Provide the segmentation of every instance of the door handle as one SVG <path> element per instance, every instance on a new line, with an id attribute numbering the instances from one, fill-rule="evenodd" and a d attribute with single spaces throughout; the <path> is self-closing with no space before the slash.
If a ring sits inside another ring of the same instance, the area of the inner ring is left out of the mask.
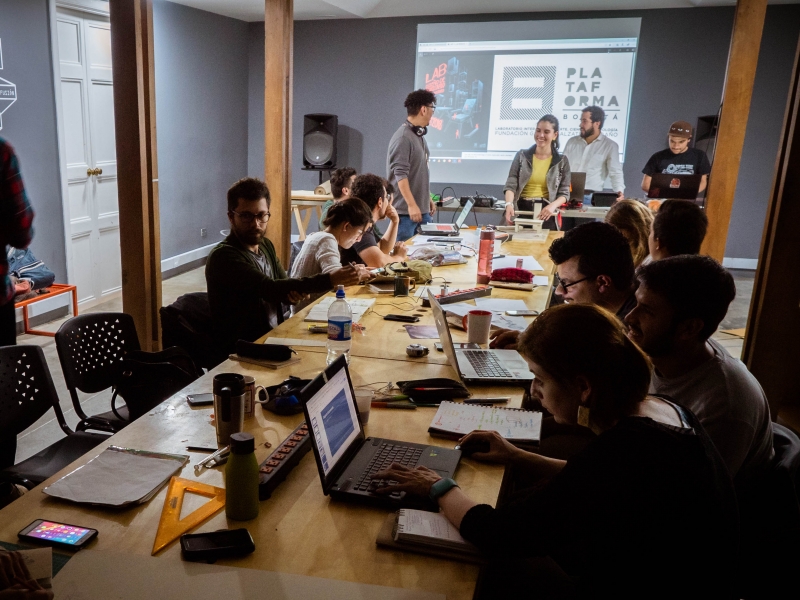
<path id="1" fill-rule="evenodd" d="M 91 176 L 95 175 L 95 170 L 93 169 L 87 169 L 87 176 Z"/>
<path id="2" fill-rule="evenodd" d="M 103 171 L 102 168 L 96 168 L 95 171 L 95 175 L 102 175 Z"/>
<path id="3" fill-rule="evenodd" d="M 101 175 L 103 171 L 102 170 L 101 168 L 97 168 L 93 169 L 87 169 L 87 176 L 96 176 Z"/>

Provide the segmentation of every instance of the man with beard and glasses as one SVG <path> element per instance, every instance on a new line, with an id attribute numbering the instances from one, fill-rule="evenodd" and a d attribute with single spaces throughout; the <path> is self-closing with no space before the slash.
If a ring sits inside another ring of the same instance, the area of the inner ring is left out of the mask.
<path id="1" fill-rule="evenodd" d="M 284 320 L 283 304 L 295 304 L 310 293 L 331 291 L 338 285 L 354 285 L 367 276 L 363 268 L 348 265 L 330 272 L 304 278 L 290 279 L 279 261 L 272 243 L 265 235 L 270 215 L 270 193 L 265 183 L 255 178 L 244 178 L 235 183 L 227 193 L 228 216 L 231 227 L 231 234 L 212 250 L 207 261 L 205 272 L 215 340 L 220 350 L 228 353 L 234 351 L 236 340 L 253 341 L 268 332 Z"/>
<path id="2" fill-rule="evenodd" d="M 772 432 L 769 407 L 761 386 L 741 361 L 731 357 L 722 346 L 710 337 L 724 317 L 736 293 L 734 281 L 730 273 L 709 256 L 681 255 L 653 262 L 639 268 L 636 274 L 639 284 L 636 293 L 637 305 L 625 318 L 629 338 L 648 354 L 654 366 L 650 393 L 668 397 L 696 415 L 716 446 L 736 483 L 740 485 L 765 469 L 773 455 Z"/>
<path id="3" fill-rule="evenodd" d="M 601 191 L 605 188 L 605 182 L 610 179 L 611 187 L 617 194 L 619 200 L 623 199 L 625 186 L 622 168 L 619 157 L 619 145 L 601 132 L 605 117 L 603 109 L 597 106 L 588 106 L 581 112 L 580 129 L 580 135 L 570 138 L 565 145 L 564 154 L 568 159 L 572 172 L 584 172 L 586 176 L 584 204 L 590 204 L 592 192 Z"/>

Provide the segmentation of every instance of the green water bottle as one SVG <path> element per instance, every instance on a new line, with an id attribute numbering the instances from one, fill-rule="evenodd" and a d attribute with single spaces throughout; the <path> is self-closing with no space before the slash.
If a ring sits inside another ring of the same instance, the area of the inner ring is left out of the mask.
<path id="1" fill-rule="evenodd" d="M 250 433 L 239 432 L 231 435 L 231 450 L 226 467 L 226 514 L 229 519 L 245 521 L 253 519 L 259 515 L 259 496 L 258 491 L 259 477 L 258 464 L 254 453 L 255 447 L 254 438 Z"/>

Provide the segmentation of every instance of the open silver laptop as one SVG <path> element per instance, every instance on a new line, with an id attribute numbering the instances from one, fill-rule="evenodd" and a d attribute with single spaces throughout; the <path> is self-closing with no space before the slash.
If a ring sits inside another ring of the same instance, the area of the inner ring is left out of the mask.
<path id="1" fill-rule="evenodd" d="M 428 289 L 428 294 L 433 312 L 436 325 L 442 347 L 450 363 L 465 383 L 478 384 L 494 384 L 505 383 L 529 385 L 535 376 L 530 372 L 525 359 L 515 350 L 480 349 L 476 350 L 455 349 L 443 309 L 436 299 L 432 292 Z"/>
<path id="2" fill-rule="evenodd" d="M 445 224 L 443 223 L 429 223 L 420 225 L 420 234 L 431 236 L 453 236 L 457 235 L 464 224 L 474 204 L 474 200 L 469 198 L 454 223 Z"/>

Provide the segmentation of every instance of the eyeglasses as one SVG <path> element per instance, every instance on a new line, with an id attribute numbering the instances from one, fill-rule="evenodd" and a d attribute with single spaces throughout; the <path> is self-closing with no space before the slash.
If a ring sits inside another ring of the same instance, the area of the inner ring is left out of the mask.
<path id="1" fill-rule="evenodd" d="M 573 282 L 566 283 L 559 277 L 557 273 L 555 273 L 554 276 L 558 281 L 555 288 L 561 287 L 561 288 L 565 294 L 570 286 L 571 287 L 577 284 L 592 278 L 591 276 L 588 276 Z"/>
<path id="2" fill-rule="evenodd" d="M 436 105 L 425 105 L 425 107 L 426 107 L 434 111 L 435 111 L 436 107 Z"/>
<path id="3" fill-rule="evenodd" d="M 231 212 L 240 218 L 243 223 L 247 224 L 251 224 L 254 220 L 258 220 L 259 223 L 264 223 L 268 221 L 271 215 L 271 212 L 262 212 L 255 214 L 248 212 L 242 212 L 242 213 L 232 210 Z"/>

